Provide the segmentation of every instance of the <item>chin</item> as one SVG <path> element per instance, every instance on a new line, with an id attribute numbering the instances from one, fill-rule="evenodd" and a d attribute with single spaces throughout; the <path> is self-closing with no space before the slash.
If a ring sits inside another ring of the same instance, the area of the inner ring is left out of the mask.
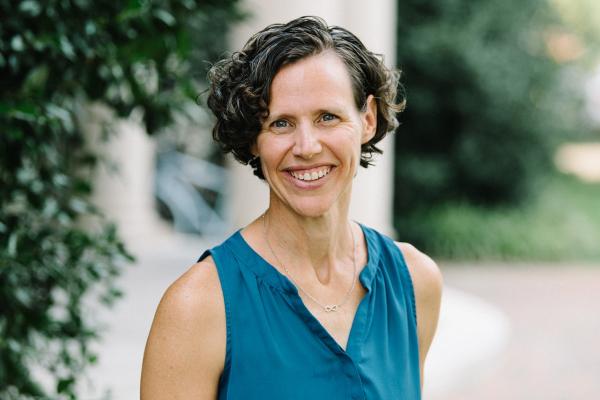
<path id="1" fill-rule="evenodd" d="M 300 203 L 291 204 L 291 208 L 299 215 L 304 217 L 315 218 L 320 217 L 326 214 L 333 208 L 333 204 L 322 199 L 315 199 L 311 201 L 304 201 Z"/>

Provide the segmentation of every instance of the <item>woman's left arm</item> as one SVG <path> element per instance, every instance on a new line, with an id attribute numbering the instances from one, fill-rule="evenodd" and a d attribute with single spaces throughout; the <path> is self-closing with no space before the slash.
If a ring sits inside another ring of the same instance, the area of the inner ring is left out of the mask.
<path id="1" fill-rule="evenodd" d="M 443 282 L 442 276 L 438 266 L 432 259 L 408 243 L 397 243 L 405 258 L 412 279 L 415 295 L 417 319 L 417 328 L 419 347 L 419 351 L 421 382 L 421 387 L 423 384 L 423 372 L 425 360 L 436 331 L 439 315 Z"/>

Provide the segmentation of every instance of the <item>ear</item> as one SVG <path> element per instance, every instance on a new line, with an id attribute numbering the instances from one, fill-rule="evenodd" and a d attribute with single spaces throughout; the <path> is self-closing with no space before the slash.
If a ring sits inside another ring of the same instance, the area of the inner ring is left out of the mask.
<path id="1" fill-rule="evenodd" d="M 361 144 L 364 144 L 370 141 L 374 136 L 376 132 L 377 124 L 377 103 L 373 95 L 369 95 L 366 101 L 366 110 L 362 112 L 362 122 L 363 128 L 361 140 Z"/>

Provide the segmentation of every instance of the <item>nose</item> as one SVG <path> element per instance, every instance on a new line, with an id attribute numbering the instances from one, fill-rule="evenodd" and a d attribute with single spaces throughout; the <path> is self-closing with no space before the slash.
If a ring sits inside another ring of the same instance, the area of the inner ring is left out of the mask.
<path id="1" fill-rule="evenodd" d="M 292 150 L 293 155 L 301 158 L 310 159 L 316 154 L 321 153 L 322 147 L 318 137 L 318 133 L 316 131 L 316 127 L 305 125 L 303 126 L 299 126 L 294 133 L 294 146 Z"/>

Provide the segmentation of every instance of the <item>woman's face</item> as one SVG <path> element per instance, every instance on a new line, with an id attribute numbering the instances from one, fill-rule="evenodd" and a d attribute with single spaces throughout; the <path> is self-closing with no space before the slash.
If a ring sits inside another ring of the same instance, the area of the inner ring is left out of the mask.
<path id="1" fill-rule="evenodd" d="M 297 61 L 281 68 L 272 81 L 268 118 L 264 121 L 253 152 L 260 157 L 262 170 L 271 190 L 271 202 L 278 202 L 300 215 L 313 217 L 320 216 L 339 206 L 347 207 L 350 199 L 352 181 L 360 161 L 360 147 L 374 136 L 376 125 L 376 103 L 372 96 L 368 97 L 366 111 L 360 111 L 355 105 L 350 75 L 342 60 L 334 53 L 329 51 Z"/>

